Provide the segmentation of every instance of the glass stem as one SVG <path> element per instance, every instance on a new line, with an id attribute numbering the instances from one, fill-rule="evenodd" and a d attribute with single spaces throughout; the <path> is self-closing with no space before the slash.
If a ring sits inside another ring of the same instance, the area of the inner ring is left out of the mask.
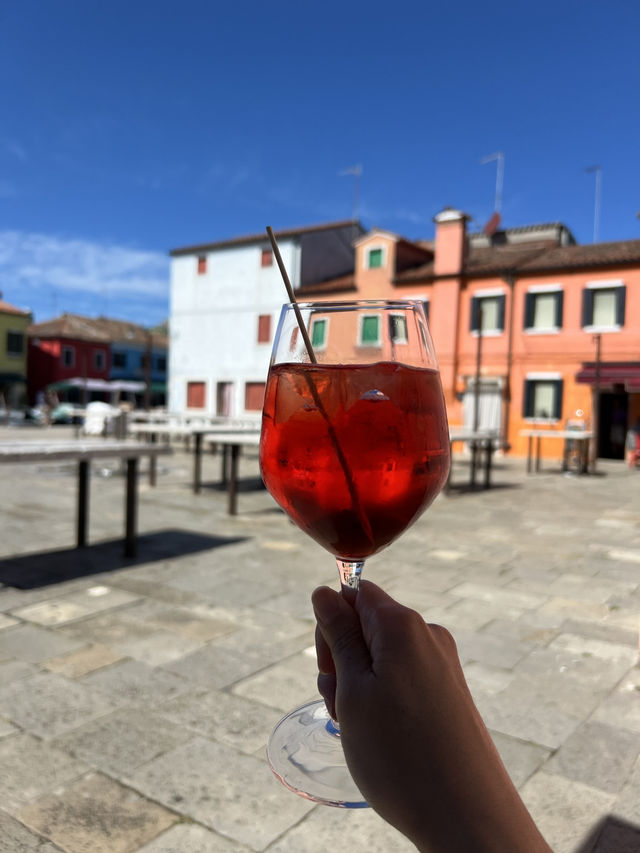
<path id="1" fill-rule="evenodd" d="M 364 565 L 364 560 L 360 561 L 348 561 L 336 558 L 337 566 L 342 587 L 346 587 L 357 591 L 360 583 L 360 578 Z"/>

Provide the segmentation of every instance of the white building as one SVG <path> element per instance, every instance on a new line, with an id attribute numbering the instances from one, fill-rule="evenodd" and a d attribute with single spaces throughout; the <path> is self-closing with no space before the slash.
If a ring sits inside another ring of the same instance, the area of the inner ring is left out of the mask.
<path id="1" fill-rule="evenodd" d="M 281 307 L 287 300 L 286 291 L 266 233 L 171 250 L 170 328 L 168 406 L 171 412 L 239 416 L 261 411 L 271 348 Z M 342 277 L 354 275 L 354 241 L 364 233 L 358 222 L 346 221 L 275 232 L 279 248 L 294 289 L 328 285 Z"/>

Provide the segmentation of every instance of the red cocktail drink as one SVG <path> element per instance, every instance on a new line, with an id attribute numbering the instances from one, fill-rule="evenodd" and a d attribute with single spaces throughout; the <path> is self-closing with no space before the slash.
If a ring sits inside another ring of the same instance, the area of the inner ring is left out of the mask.
<path id="1" fill-rule="evenodd" d="M 260 454 L 263 479 L 270 493 L 299 527 L 335 556 L 347 560 L 363 560 L 391 543 L 428 507 L 445 482 L 449 467 L 449 439 L 443 398 L 438 371 L 428 368 L 407 366 L 396 361 L 367 364 L 332 365 L 280 364 L 271 367 L 265 396 Z"/>

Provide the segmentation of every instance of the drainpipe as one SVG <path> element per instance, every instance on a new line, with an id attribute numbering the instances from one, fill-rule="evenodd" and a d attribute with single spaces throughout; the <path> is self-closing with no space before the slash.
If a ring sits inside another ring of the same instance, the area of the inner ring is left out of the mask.
<path id="1" fill-rule="evenodd" d="M 511 400 L 511 375 L 513 359 L 513 349 L 514 319 L 515 315 L 514 306 L 515 275 L 511 270 L 501 277 L 509 285 L 510 301 L 508 330 L 506 375 L 505 380 L 502 431 L 502 437 L 504 450 L 508 452 L 511 446 L 509 442 L 509 427 Z"/>

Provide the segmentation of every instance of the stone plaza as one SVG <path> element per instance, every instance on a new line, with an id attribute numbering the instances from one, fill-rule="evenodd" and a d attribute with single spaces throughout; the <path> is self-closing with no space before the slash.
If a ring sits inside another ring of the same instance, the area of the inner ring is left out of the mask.
<path id="1" fill-rule="evenodd" d="M 255 452 L 244 453 L 237 516 L 228 516 L 218 456 L 205 454 L 201 494 L 191 492 L 191 455 L 177 443 L 172 455 L 159 460 L 156 487 L 140 472 L 138 557 L 123 558 L 123 475 L 117 463 L 92 466 L 88 548 L 74 549 L 76 478 L 72 463 L 7 464 L 0 469 L 2 516 L 0 560 L 0 851 L 51 853 L 317 853 L 342 849 L 355 853 L 402 853 L 416 848 L 370 810 L 336 810 L 295 797 L 276 782 L 265 761 L 265 744 L 274 725 L 285 712 L 315 695 L 316 666 L 310 593 L 319 583 L 338 585 L 333 559 L 291 524 L 260 485 Z M 453 632 L 471 691 L 510 773 L 555 853 L 622 853 L 640 850 L 640 473 L 615 462 L 599 462 L 595 476 L 562 475 L 558 463 L 546 462 L 541 473 L 526 475 L 524 459 L 497 459 L 492 489 L 466 490 L 467 463 L 456 459 L 453 488 L 385 553 L 369 560 L 365 575 L 404 603 Z M 65 428 L 51 428 L 46 437 L 70 437 Z M 2 440 L 17 438 L 17 430 L 1 429 Z"/>

